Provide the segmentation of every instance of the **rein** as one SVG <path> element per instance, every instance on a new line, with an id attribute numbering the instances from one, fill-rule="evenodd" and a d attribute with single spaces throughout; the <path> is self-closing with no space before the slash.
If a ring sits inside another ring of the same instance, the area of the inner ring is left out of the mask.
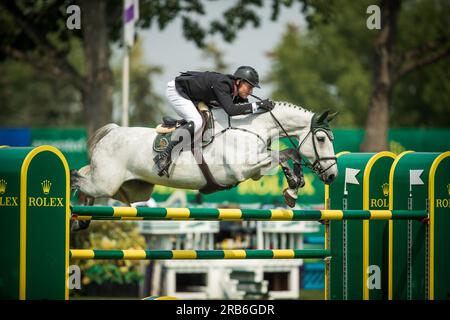
<path id="1" fill-rule="evenodd" d="M 325 131 L 325 129 L 319 128 L 315 128 L 313 125 L 313 121 L 311 121 L 311 125 L 309 131 L 303 140 L 299 143 L 298 147 L 296 147 L 290 136 L 279 121 L 274 115 L 271 110 L 269 112 L 270 114 L 279 127 L 280 127 L 294 148 L 296 154 L 300 160 L 301 164 L 302 164 L 310 169 L 318 175 L 322 174 L 331 168 L 332 166 L 337 164 L 337 156 L 331 157 L 320 157 L 317 150 L 316 143 L 314 137 L 312 137 L 312 141 L 314 149 L 315 155 L 316 160 L 312 163 L 307 159 L 305 160 L 302 156 L 300 152 L 300 148 L 305 142 L 307 138 L 310 134 L 314 134 L 319 130 Z M 335 162 L 330 165 L 325 169 L 322 168 L 320 162 L 324 160 L 335 160 Z M 262 99 L 255 95 L 251 94 L 251 96 L 262 101 Z"/>
<path id="2" fill-rule="evenodd" d="M 242 128 L 237 127 L 233 127 L 231 124 L 231 120 L 230 116 L 228 116 L 229 122 L 229 126 L 216 134 L 214 134 L 214 138 L 224 133 L 229 130 L 241 130 L 241 131 L 253 134 L 259 139 L 267 146 L 267 142 L 258 134 L 249 130 Z"/>

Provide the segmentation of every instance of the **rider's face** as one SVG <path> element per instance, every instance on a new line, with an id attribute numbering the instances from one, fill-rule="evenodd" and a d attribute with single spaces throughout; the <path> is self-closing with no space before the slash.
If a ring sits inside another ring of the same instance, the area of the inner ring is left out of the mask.
<path id="1" fill-rule="evenodd" d="M 241 98 L 246 99 L 253 91 L 253 86 L 249 83 L 245 81 L 240 81 L 238 85 L 238 94 Z"/>

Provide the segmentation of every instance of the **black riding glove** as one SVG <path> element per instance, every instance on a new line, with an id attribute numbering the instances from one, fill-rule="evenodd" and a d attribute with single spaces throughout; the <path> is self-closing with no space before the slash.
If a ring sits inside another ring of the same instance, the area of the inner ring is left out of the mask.
<path id="1" fill-rule="evenodd" d="M 256 102 L 256 104 L 258 109 L 256 110 L 272 111 L 274 107 L 274 103 L 270 100 L 268 99 L 264 99 L 266 100 L 262 100 L 258 102 Z"/>

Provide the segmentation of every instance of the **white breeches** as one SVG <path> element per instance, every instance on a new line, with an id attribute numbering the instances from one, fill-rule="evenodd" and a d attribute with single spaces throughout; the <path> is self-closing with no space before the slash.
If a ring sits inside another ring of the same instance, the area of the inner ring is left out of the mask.
<path id="1" fill-rule="evenodd" d="M 195 126 L 195 132 L 194 134 L 196 138 L 199 133 L 202 127 L 203 119 L 199 112 L 191 100 L 186 99 L 179 94 L 176 89 L 175 85 L 175 81 L 170 81 L 167 85 L 166 95 L 173 108 L 178 115 L 184 119 L 188 121 L 192 121 Z"/>

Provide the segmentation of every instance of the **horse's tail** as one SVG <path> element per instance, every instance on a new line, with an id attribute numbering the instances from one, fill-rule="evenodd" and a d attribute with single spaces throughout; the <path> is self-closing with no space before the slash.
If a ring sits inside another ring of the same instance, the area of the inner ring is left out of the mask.
<path id="1" fill-rule="evenodd" d="M 88 152 L 89 162 L 91 159 L 93 150 L 98 142 L 112 130 L 120 126 L 114 123 L 110 123 L 100 128 L 96 131 L 92 137 L 90 137 L 87 143 L 88 148 Z"/>

